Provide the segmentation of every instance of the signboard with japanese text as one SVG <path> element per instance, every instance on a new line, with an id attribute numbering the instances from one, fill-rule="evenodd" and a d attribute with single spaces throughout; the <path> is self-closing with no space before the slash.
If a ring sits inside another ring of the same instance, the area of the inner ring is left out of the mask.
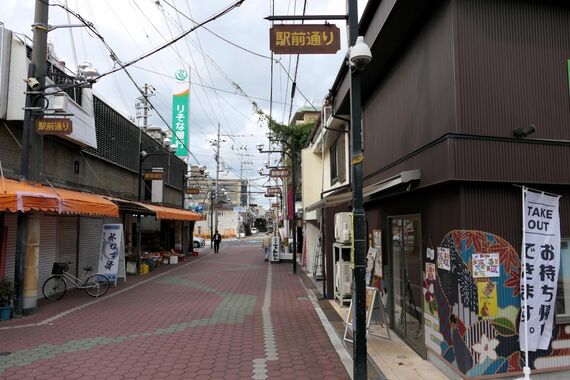
<path id="1" fill-rule="evenodd" d="M 270 50 L 277 54 L 335 54 L 340 48 L 340 31 L 337 26 L 330 24 L 282 24 L 274 25 L 270 30 Z"/>
<path id="2" fill-rule="evenodd" d="M 148 171 L 144 173 L 144 180 L 162 180 L 163 178 L 163 172 L 161 171 Z"/>
<path id="3" fill-rule="evenodd" d="M 449 248 L 441 247 L 437 247 L 437 260 L 438 268 L 441 269 L 449 271 L 451 269 L 450 252 Z"/>
<path id="4" fill-rule="evenodd" d="M 475 252 L 472 257 L 472 269 L 473 277 L 476 278 L 500 277 L 500 270 L 499 253 L 495 252 L 496 253 L 486 253 L 480 254 Z"/>
<path id="5" fill-rule="evenodd" d="M 523 237 L 521 279 L 520 283 L 523 300 L 521 304 L 521 314 L 519 330 L 520 347 L 522 351 L 548 350 L 551 342 L 560 262 L 560 238 L 559 197 L 542 193 L 538 193 L 523 187 Z M 529 340 L 525 339 L 525 329 Z"/>
<path id="6" fill-rule="evenodd" d="M 266 194 L 273 195 L 278 195 L 282 193 L 282 191 L 280 187 L 270 187 L 266 189 Z"/>
<path id="7" fill-rule="evenodd" d="M 271 250 L 270 261 L 273 262 L 279 262 L 280 258 L 280 240 L 279 236 L 274 236 L 272 237 Z"/>
<path id="8" fill-rule="evenodd" d="M 70 119 L 58 118 L 43 118 L 36 120 L 36 132 L 39 134 L 62 135 L 68 135 L 72 133 L 72 122 Z"/>
<path id="9" fill-rule="evenodd" d="M 271 169 L 269 175 L 272 178 L 284 178 L 289 176 L 289 169 L 287 168 L 273 168 L 275 169 Z"/>
<path id="10" fill-rule="evenodd" d="M 190 93 L 189 86 L 189 77 L 187 73 L 184 69 L 181 69 L 176 72 L 175 77 L 178 82 L 176 83 L 172 103 L 172 129 L 173 133 L 172 138 L 172 147 L 176 149 L 175 152 L 176 156 L 183 157 L 188 156 L 189 136 L 189 97 Z"/>
<path id="11" fill-rule="evenodd" d="M 98 264 L 98 272 L 106 275 L 111 282 L 117 283 L 118 278 L 122 277 L 126 282 L 125 259 L 125 253 L 123 239 L 123 224 L 103 224 L 102 241 Z"/>
<path id="12" fill-rule="evenodd" d="M 200 194 L 200 189 L 198 188 L 186 188 L 186 194 L 195 195 Z"/>
<path id="13" fill-rule="evenodd" d="M 495 282 L 489 281 L 484 281 L 482 282 L 477 282 L 478 302 L 479 310 L 478 315 L 481 317 L 493 317 L 497 316 L 498 312 L 498 306 L 497 287 Z"/>

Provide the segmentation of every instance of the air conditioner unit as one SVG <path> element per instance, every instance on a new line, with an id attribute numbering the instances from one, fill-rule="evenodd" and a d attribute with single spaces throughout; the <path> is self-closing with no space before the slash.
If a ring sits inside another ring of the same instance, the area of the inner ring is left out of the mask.
<path id="1" fill-rule="evenodd" d="M 340 213 L 336 213 L 334 218 L 335 222 L 334 225 L 335 237 L 335 241 L 341 243 L 348 243 L 351 241 L 352 219 L 352 213 L 348 212 L 342 212 Z"/>
<path id="2" fill-rule="evenodd" d="M 335 286 L 338 294 L 342 297 L 347 295 L 351 295 L 352 291 L 351 287 L 352 279 L 352 273 L 350 265 L 350 262 L 340 261 L 336 263 L 336 271 Z"/>

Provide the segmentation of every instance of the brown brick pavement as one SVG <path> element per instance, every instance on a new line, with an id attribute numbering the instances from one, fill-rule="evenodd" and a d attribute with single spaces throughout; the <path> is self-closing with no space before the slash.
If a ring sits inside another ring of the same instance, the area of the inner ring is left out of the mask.
<path id="1" fill-rule="evenodd" d="M 0 323 L 0 379 L 130 379 L 264 379 L 348 379 L 348 375 L 327 336 L 297 277 L 291 274 L 291 264 L 264 264 L 261 248 L 230 245 L 219 254 L 198 257 L 177 265 L 164 266 L 147 276 L 132 278 L 96 303 L 84 293 L 73 291 L 62 300 L 54 303 L 41 303 L 36 315 Z M 263 308 L 269 268 L 271 272 L 272 285 L 270 293 L 269 324 L 264 323 Z"/>

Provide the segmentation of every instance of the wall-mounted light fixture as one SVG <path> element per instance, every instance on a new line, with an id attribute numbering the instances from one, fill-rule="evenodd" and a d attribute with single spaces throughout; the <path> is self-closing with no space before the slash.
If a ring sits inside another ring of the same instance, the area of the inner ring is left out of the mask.
<path id="1" fill-rule="evenodd" d="M 536 131 L 536 129 L 535 125 L 531 124 L 527 125 L 529 126 L 515 128 L 513 131 L 513 135 L 518 138 L 526 137 Z"/>

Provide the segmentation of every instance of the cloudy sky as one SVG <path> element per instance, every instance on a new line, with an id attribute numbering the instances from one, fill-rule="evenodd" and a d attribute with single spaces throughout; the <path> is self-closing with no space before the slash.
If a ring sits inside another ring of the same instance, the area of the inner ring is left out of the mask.
<path id="1" fill-rule="evenodd" d="M 259 186 L 264 185 L 265 179 L 260 179 L 257 170 L 268 157 L 259 153 L 255 148 L 256 143 L 267 143 L 265 136 L 268 127 L 260 122 L 253 110 L 253 101 L 268 114 L 271 108 L 274 119 L 285 124 L 289 120 L 291 103 L 291 77 L 295 76 L 296 56 L 276 55 L 280 63 L 273 64 L 274 78 L 271 86 L 271 65 L 269 45 L 269 22 L 263 18 L 271 14 L 271 2 L 267 0 L 245 0 L 242 5 L 208 24 L 168 47 L 128 68 L 138 86 L 151 85 L 156 89 L 156 95 L 151 100 L 156 109 L 151 119 L 152 124 L 165 127 L 157 113 L 170 123 L 175 70 L 183 67 L 191 72 L 190 129 L 190 165 L 205 165 L 214 177 L 216 168 L 211 142 L 215 140 L 218 123 L 222 132 L 220 155 L 225 171 L 219 175 L 223 178 L 239 178 L 241 174 Z M 51 0 L 51 4 L 65 5 L 93 24 L 122 62 L 127 62 L 152 50 L 211 17 L 237 1 L 230 0 Z M 346 52 L 346 22 L 335 22 L 341 30 L 341 50 L 335 55 L 300 55 L 297 71 L 297 90 L 292 106 L 292 112 L 309 102 L 318 107 L 332 84 Z M 102 74 L 116 67 L 101 41 L 85 28 L 60 28 L 49 33 L 49 39 L 54 45 L 55 55 L 74 71 L 77 63 L 89 62 Z M 140 93 L 122 70 L 102 78 L 94 86 L 94 92 L 126 116 L 135 116 L 134 104 Z M 3 7 L 0 19 L 8 29 L 31 37 L 35 0 L 2 0 Z M 346 0 L 306 0 L 306 14 L 346 14 Z M 275 15 L 301 15 L 305 4 L 304 0 L 275 0 Z M 49 18 L 49 25 L 79 24 L 78 20 L 60 7 L 51 6 Z M 264 205 L 269 202 L 258 193 L 252 201 Z M 359 14 L 367 1 L 359 0 Z M 262 187 L 253 187 L 251 191 L 262 191 Z M 273 101 L 270 108 L 271 88 L 273 88 Z"/>

